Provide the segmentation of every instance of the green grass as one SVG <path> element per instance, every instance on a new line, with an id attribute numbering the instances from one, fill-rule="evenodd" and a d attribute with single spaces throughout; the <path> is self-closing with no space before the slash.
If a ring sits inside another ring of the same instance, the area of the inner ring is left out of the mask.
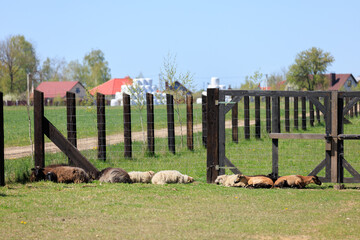
<path id="1" fill-rule="evenodd" d="M 101 184 L 97 181 L 87 184 L 57 184 L 49 182 L 28 183 L 27 179 L 33 163 L 30 157 L 5 161 L 7 186 L 0 188 L 0 219 L 1 239 L 26 239 L 30 238 L 55 239 L 193 239 L 227 239 L 231 238 L 260 239 L 358 239 L 360 235 L 358 224 L 360 220 L 360 184 L 345 184 L 347 189 L 339 191 L 333 189 L 334 184 L 326 183 L 321 186 L 310 185 L 305 189 L 256 189 L 228 188 L 206 183 L 206 149 L 201 146 L 201 132 L 194 135 L 195 143 L 195 151 L 187 151 L 186 146 L 180 147 L 180 137 L 176 138 L 176 156 L 167 151 L 167 138 L 156 139 L 156 157 L 148 157 L 142 142 L 133 142 L 134 159 L 124 159 L 123 154 L 123 144 L 107 146 L 107 162 L 98 160 L 96 148 L 82 152 L 99 170 L 108 167 L 121 167 L 129 171 L 135 170 L 144 171 L 149 170 L 158 171 L 168 169 L 176 169 L 195 178 L 195 183 L 186 185 L 171 185 L 159 186 L 148 184 Z M 251 140 L 243 140 L 243 128 L 239 128 L 240 140 L 239 144 L 231 143 L 231 129 L 226 130 L 226 154 L 235 165 L 246 174 L 266 174 L 271 172 L 271 141 L 263 130 L 261 139 L 255 139 L 253 125 Z M 307 174 L 325 157 L 324 142 L 319 140 L 279 140 L 279 175 L 295 174 Z M 360 169 L 358 141 L 345 141 L 345 157 L 356 170 Z M 68 161 L 63 153 L 46 154 L 46 164 Z M 359 133 L 360 119 L 353 118 L 351 124 L 345 126 L 345 133 Z M 59 121 L 56 115 L 63 116 L 65 110 L 60 108 L 53 109 L 46 115 L 54 121 Z M 304 131 L 292 129 L 292 132 L 324 133 L 323 123 Z M 80 124 L 84 127 L 86 120 L 93 121 L 85 114 Z M 159 107 L 158 111 L 167 111 Z"/>

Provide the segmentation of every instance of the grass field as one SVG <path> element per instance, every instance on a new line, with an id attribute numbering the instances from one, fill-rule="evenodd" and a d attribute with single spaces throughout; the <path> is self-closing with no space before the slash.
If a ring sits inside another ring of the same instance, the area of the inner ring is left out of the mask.
<path id="1" fill-rule="evenodd" d="M 195 178 L 195 183 L 186 185 L 179 184 L 160 186 L 145 184 L 101 184 L 97 181 L 87 184 L 57 184 L 49 182 L 28 183 L 27 179 L 33 163 L 30 157 L 5 161 L 7 186 L 0 188 L 0 239 L 121 239 L 223 239 L 234 238 L 257 239 L 360 239 L 360 184 L 345 184 L 347 189 L 338 191 L 332 188 L 334 184 L 326 183 L 321 186 L 309 185 L 307 189 L 256 189 L 228 188 L 206 183 L 206 149 L 201 146 L 201 133 L 196 133 L 197 144 L 194 151 L 189 151 L 177 145 L 177 155 L 172 155 L 166 151 L 167 139 L 156 139 L 156 143 L 165 149 L 156 148 L 157 153 L 155 157 L 148 157 L 141 142 L 134 142 L 134 155 L 134 159 L 124 159 L 122 154 L 123 144 L 108 146 L 108 160 L 104 162 L 96 159 L 96 148 L 82 152 L 99 170 L 110 166 L 123 168 L 128 171 L 137 170 L 153 170 L 176 169 Z M 262 139 L 240 140 L 239 144 L 231 143 L 231 129 L 226 131 L 227 144 L 226 152 L 235 165 L 247 174 L 265 174 L 271 172 L 271 141 L 264 133 Z M 307 175 L 324 157 L 324 141 L 290 141 L 281 140 L 279 144 L 279 174 L 284 175 L 297 173 Z M 345 157 L 358 172 L 360 168 L 359 153 L 359 141 L 347 141 L 345 145 Z M 59 121 L 56 125 L 64 121 L 61 116 L 65 116 L 65 108 L 47 109 L 46 116 L 53 121 Z M 68 161 L 62 153 L 46 154 L 46 164 Z M 353 118 L 351 124 L 345 125 L 345 133 L 359 133 L 360 119 Z M 324 126 L 320 124 L 305 132 L 324 133 Z M 80 123 L 83 128 L 85 119 L 92 120 L 86 116 Z M 14 116 L 22 114 L 14 108 Z M 17 135 L 18 127 L 12 131 Z M 117 117 L 108 117 L 114 121 Z M 240 128 L 240 137 L 244 128 Z M 178 136 L 176 142 L 180 142 Z"/>

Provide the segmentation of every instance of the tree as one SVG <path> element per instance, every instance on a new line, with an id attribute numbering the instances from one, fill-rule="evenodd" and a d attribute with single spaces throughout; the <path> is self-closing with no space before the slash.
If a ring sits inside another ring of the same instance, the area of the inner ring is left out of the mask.
<path id="1" fill-rule="evenodd" d="M 267 86 L 271 88 L 271 90 L 285 90 L 286 84 L 283 83 L 286 81 L 286 73 L 282 74 L 278 73 L 271 73 L 267 78 Z"/>
<path id="2" fill-rule="evenodd" d="M 40 71 L 41 75 L 41 80 L 44 81 L 61 81 L 65 80 L 64 77 L 64 69 L 66 65 L 66 61 L 64 59 L 52 58 L 53 59 L 47 58 L 43 63 Z"/>
<path id="3" fill-rule="evenodd" d="M 175 111 L 178 117 L 178 121 L 180 126 L 181 142 L 181 146 L 183 146 L 183 142 L 182 121 L 180 115 L 180 110 L 179 106 L 180 102 L 182 102 L 185 97 L 187 93 L 186 93 L 180 88 L 175 88 L 176 82 L 180 83 L 188 89 L 191 90 L 193 89 L 193 75 L 189 70 L 185 73 L 177 73 L 176 54 L 175 56 L 170 53 L 168 53 L 167 57 L 164 58 L 163 66 L 162 66 L 160 74 L 160 86 L 169 86 L 164 88 L 164 92 L 168 94 L 172 94 L 174 99 L 175 104 L 176 106 Z"/>
<path id="4" fill-rule="evenodd" d="M 0 42 L 0 62 L 2 74 L 0 74 L 3 88 L 3 91 L 7 91 L 11 93 L 20 93 L 25 91 L 27 86 L 27 74 L 36 72 L 38 64 L 38 59 L 37 59 L 35 50 L 30 42 L 26 41 L 24 36 L 20 35 L 15 36 L 11 36 Z"/>
<path id="5" fill-rule="evenodd" d="M 300 52 L 295 59 L 295 63 L 289 67 L 289 71 L 287 75 L 287 80 L 297 86 L 301 89 L 305 89 L 311 91 L 321 88 L 324 89 L 328 86 L 328 81 L 324 74 L 329 66 L 334 62 L 334 58 L 329 52 L 325 52 L 319 48 L 313 47 L 309 49 L 301 52 Z"/>
<path id="6" fill-rule="evenodd" d="M 263 80 L 263 74 L 259 71 L 261 70 L 256 70 L 253 75 L 245 77 L 245 83 L 241 84 L 240 89 L 243 90 L 254 90 L 259 89 L 260 85 Z"/>
<path id="7" fill-rule="evenodd" d="M 87 54 L 84 58 L 83 65 L 88 68 L 88 72 L 90 73 L 88 80 L 86 83 L 87 87 L 94 87 L 103 83 L 107 81 L 111 78 L 110 68 L 108 67 L 108 63 L 105 59 L 103 52 L 100 50 L 92 50 L 91 52 Z"/>

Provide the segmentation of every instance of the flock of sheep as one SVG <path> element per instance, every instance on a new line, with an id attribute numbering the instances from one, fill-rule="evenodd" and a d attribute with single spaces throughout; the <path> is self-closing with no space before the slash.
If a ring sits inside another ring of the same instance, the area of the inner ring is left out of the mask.
<path id="1" fill-rule="evenodd" d="M 161 184 L 161 185 L 169 183 L 190 183 L 194 181 L 192 177 L 182 174 L 178 171 L 174 170 L 170 170 L 160 171 L 156 173 L 152 171 L 143 172 L 135 171 L 127 173 L 124 169 L 120 168 L 104 168 L 98 175 L 93 178 L 101 182 L 116 183 L 146 183 Z M 53 164 L 43 168 L 37 167 L 31 169 L 30 181 L 35 181 L 48 180 L 59 183 L 88 183 L 93 179 L 82 168 L 69 166 L 64 164 Z"/>
<path id="2" fill-rule="evenodd" d="M 143 183 L 162 184 L 160 185 L 171 183 L 190 183 L 195 180 L 191 177 L 183 174 L 175 170 L 166 170 L 157 172 L 149 171 L 143 172 L 137 171 L 127 172 L 121 168 L 105 168 L 98 174 L 92 178 L 81 168 L 77 167 L 73 167 L 63 164 L 54 164 L 42 168 L 38 167 L 32 168 L 32 172 L 30 176 L 30 181 L 48 180 L 59 183 L 87 183 L 94 179 L 101 181 L 99 182 L 118 183 Z M 240 174 L 235 174 L 233 175 L 221 175 L 216 178 L 215 183 L 221 185 L 228 187 L 262 188 L 281 188 L 285 187 L 298 188 L 303 188 L 308 184 L 313 183 L 318 185 L 322 184 L 317 176 L 308 176 L 294 175 L 284 176 L 274 179 L 271 174 L 266 176 L 265 175 L 247 176 Z"/>
<path id="3" fill-rule="evenodd" d="M 283 188 L 287 187 L 294 188 L 304 188 L 307 184 L 313 183 L 318 185 L 322 184 L 317 176 L 309 176 L 295 175 L 283 176 L 275 179 L 270 176 L 272 175 L 264 176 L 266 175 L 247 176 L 240 174 L 236 174 L 232 175 L 221 175 L 216 178 L 215 183 L 228 187 L 235 187 L 258 188 Z"/>

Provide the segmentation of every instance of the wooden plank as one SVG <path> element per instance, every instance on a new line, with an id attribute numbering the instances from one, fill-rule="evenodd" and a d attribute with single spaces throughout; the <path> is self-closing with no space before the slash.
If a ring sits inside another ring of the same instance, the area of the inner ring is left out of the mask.
<path id="1" fill-rule="evenodd" d="M 331 134 L 334 138 L 333 139 L 332 143 L 333 147 L 332 146 L 331 163 L 331 182 L 335 183 L 338 182 L 338 140 L 336 136 L 338 135 L 338 92 L 334 90 L 331 94 Z"/>
<path id="2" fill-rule="evenodd" d="M 301 133 L 270 133 L 269 136 L 272 139 L 297 139 L 314 140 L 325 140 L 326 134 L 319 134 Z"/>
<path id="3" fill-rule="evenodd" d="M 154 109 L 153 98 L 153 94 L 149 93 L 146 93 L 146 97 L 147 115 L 147 137 L 148 153 L 150 156 L 154 156 L 155 154 L 155 142 L 154 123 Z"/>
<path id="4" fill-rule="evenodd" d="M 268 96 L 266 96 L 266 123 L 266 130 L 269 134 L 271 131 L 271 104 L 270 97 Z"/>
<path id="5" fill-rule="evenodd" d="M 174 116 L 174 103 L 173 96 L 169 94 L 166 94 L 167 104 L 167 117 L 168 135 L 168 148 L 171 153 L 175 154 L 175 135 Z"/>
<path id="6" fill-rule="evenodd" d="M 322 160 L 324 161 L 320 161 L 322 162 L 314 168 L 315 169 L 311 171 L 308 175 L 309 176 L 314 176 L 318 174 L 326 165 L 326 159 Z"/>
<path id="7" fill-rule="evenodd" d="M 227 165 L 231 171 L 235 174 L 242 174 L 242 172 L 233 164 L 232 163 L 226 156 L 224 160 L 225 160 L 226 167 Z"/>
<path id="8" fill-rule="evenodd" d="M 224 171 L 225 163 L 224 161 L 225 157 L 225 105 L 223 104 L 219 104 L 218 108 L 219 110 L 218 123 L 219 121 L 218 126 L 219 130 L 218 131 L 218 138 L 219 158 L 218 156 L 219 162 L 219 166 L 218 175 L 222 175 L 225 174 L 225 169 Z M 219 92 L 219 98 L 218 102 L 225 102 L 225 95 L 220 93 L 222 92 L 220 90 Z"/>
<path id="9" fill-rule="evenodd" d="M 244 135 L 245 139 L 250 139 L 250 113 L 249 100 L 249 96 L 244 96 Z"/>
<path id="10" fill-rule="evenodd" d="M 280 133 L 280 120 L 279 116 L 280 110 L 280 104 L 279 106 L 280 98 L 277 96 L 273 96 L 272 99 L 272 133 Z M 279 158 L 278 151 L 278 139 L 272 139 L 272 172 L 276 178 L 278 175 L 278 156 Z"/>
<path id="11" fill-rule="evenodd" d="M 309 94 L 308 98 L 310 102 L 314 104 L 319 111 L 320 111 L 324 114 L 326 114 L 326 111 L 325 106 L 322 105 L 318 98 L 310 95 Z"/>
<path id="12" fill-rule="evenodd" d="M 234 97 L 233 97 L 230 103 L 226 104 L 224 111 L 225 114 L 229 112 L 232 108 L 233 110 L 234 105 L 238 103 L 242 98 L 242 96 L 236 96 Z M 225 97 L 225 94 L 224 95 Z"/>
<path id="13" fill-rule="evenodd" d="M 343 160 L 343 167 L 355 178 L 360 178 L 360 174 L 344 159 Z"/>
<path id="14" fill-rule="evenodd" d="M 285 130 L 286 132 L 290 132 L 290 112 L 289 101 L 289 97 L 285 97 Z"/>
<path id="15" fill-rule="evenodd" d="M 193 96 L 191 95 L 186 95 L 187 113 L 187 148 L 192 151 L 194 150 L 193 135 Z"/>
<path id="16" fill-rule="evenodd" d="M 305 126 L 307 125 L 306 122 L 306 97 L 301 97 L 301 101 L 302 105 L 301 104 L 302 112 L 302 130 L 306 130 L 307 127 Z"/>
<path id="17" fill-rule="evenodd" d="M 106 128 L 105 109 L 105 95 L 100 93 L 97 93 L 97 119 L 98 139 L 98 159 L 105 161 L 106 159 Z"/>
<path id="18" fill-rule="evenodd" d="M 98 176 L 99 172 L 97 168 L 92 165 L 81 153 L 78 149 L 74 147 L 72 143 L 65 138 L 56 128 L 52 123 L 48 121 L 47 117 L 43 117 L 44 134 L 64 153 L 67 157 L 71 158 L 75 166 L 83 168 L 83 169 L 91 175 L 94 179 Z"/>
<path id="19" fill-rule="evenodd" d="M 34 93 L 34 139 L 35 161 L 35 167 L 37 166 L 41 167 L 41 168 L 45 166 L 45 154 L 44 133 L 43 129 L 44 109 L 44 101 L 43 92 L 42 92 L 35 90 Z"/>
<path id="20" fill-rule="evenodd" d="M 339 140 L 360 140 L 360 135 L 358 134 L 339 134 L 338 137 Z"/>
<path id="21" fill-rule="evenodd" d="M 232 141 L 236 143 L 238 143 L 239 139 L 238 138 L 238 103 L 234 104 L 234 105 L 232 109 Z"/>
<path id="22" fill-rule="evenodd" d="M 315 104 L 314 104 L 316 107 L 316 118 L 319 124 L 321 122 L 320 115 L 320 111 L 317 105 Z M 319 98 L 317 96 L 316 100 L 319 102 Z M 325 113 L 324 114 L 325 116 Z"/>
<path id="23" fill-rule="evenodd" d="M 309 106 L 310 118 L 310 126 L 312 126 L 313 128 L 315 119 L 314 114 L 314 109 L 313 104 L 310 100 L 309 102 Z"/>
<path id="24" fill-rule="evenodd" d="M 338 162 L 337 164 L 338 168 L 338 175 L 337 182 L 339 183 L 343 183 L 344 173 L 343 161 L 344 151 L 344 141 L 342 140 L 338 140 L 337 144 Z M 339 98 L 338 101 L 338 133 L 337 135 L 343 134 L 344 130 L 344 125 L 343 118 L 344 120 L 343 113 L 343 109 L 344 105 L 343 103 L 343 99 Z"/>
<path id="25" fill-rule="evenodd" d="M 315 97 L 322 97 L 324 96 L 329 92 L 325 91 L 316 91 L 312 92 L 306 91 L 271 91 L 251 90 L 221 90 L 224 95 L 235 96 L 246 96 L 244 95 L 251 96 L 274 96 L 276 95 L 280 97 L 306 97 L 310 94 Z"/>
<path id="26" fill-rule="evenodd" d="M 124 157 L 127 158 L 132 158 L 132 147 L 131 120 L 131 106 L 130 95 L 123 93 L 123 111 L 124 131 Z"/>
<path id="27" fill-rule="evenodd" d="M 4 152 L 4 123 L 3 104 L 3 94 L 4 93 L 0 92 L 0 102 L 1 100 L 0 107 L 0 186 L 5 186 L 5 169 Z"/>
<path id="28" fill-rule="evenodd" d="M 355 105 L 359 100 L 360 99 L 359 97 L 355 97 L 350 100 L 352 101 L 348 101 L 346 104 L 345 108 L 343 110 L 343 116 L 347 115 L 350 111 L 350 117 L 353 117 L 353 112 L 351 112 L 351 111 Z M 346 99 L 348 99 L 347 97 Z"/>
<path id="29" fill-rule="evenodd" d="M 298 97 L 294 97 L 294 129 L 298 130 L 299 128 L 298 113 L 298 102 L 299 98 Z"/>
<path id="30" fill-rule="evenodd" d="M 67 116 L 67 139 L 75 146 L 73 147 L 77 147 L 77 138 L 76 119 L 76 97 L 75 93 L 71 92 L 66 92 L 66 96 Z M 68 163 L 70 166 L 74 165 L 70 158 L 68 158 Z"/>
<path id="31" fill-rule="evenodd" d="M 207 105 L 207 96 L 203 95 L 202 96 L 202 142 L 204 147 L 206 148 L 207 146 L 207 141 L 206 143 L 207 137 Z"/>
<path id="32" fill-rule="evenodd" d="M 260 98 L 259 96 L 255 96 L 255 137 L 259 139 L 260 137 L 261 139 L 261 128 L 260 111 Z"/>
<path id="33" fill-rule="evenodd" d="M 219 99 L 219 89 L 215 88 L 216 89 L 212 89 L 208 88 L 207 91 L 207 125 L 208 129 L 207 142 L 207 183 L 214 183 L 218 175 L 218 171 L 215 167 L 219 165 L 219 105 L 216 105 L 216 103 Z"/>

